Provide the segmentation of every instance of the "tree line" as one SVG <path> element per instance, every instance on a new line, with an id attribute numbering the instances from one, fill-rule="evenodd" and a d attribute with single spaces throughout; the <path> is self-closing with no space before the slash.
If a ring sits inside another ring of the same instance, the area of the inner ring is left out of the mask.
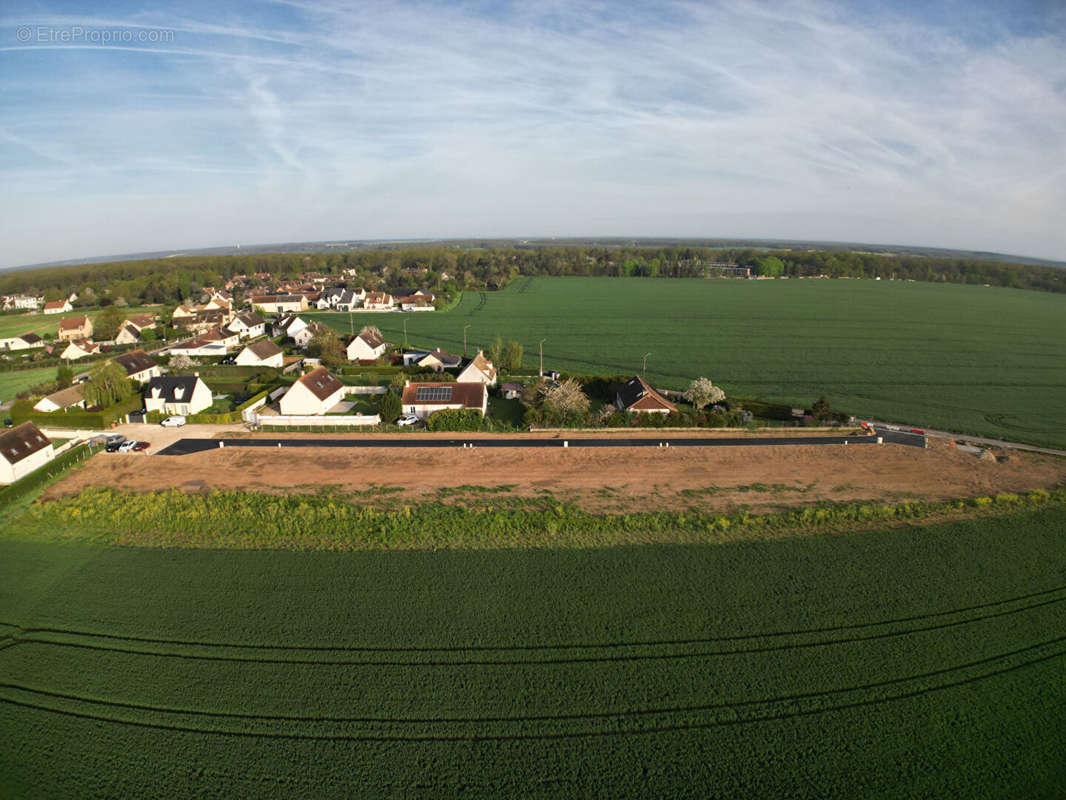
<path id="1" fill-rule="evenodd" d="M 1054 267 L 989 261 L 973 258 L 883 254 L 850 251 L 766 250 L 739 247 L 717 248 L 670 246 L 574 246 L 463 248 L 445 246 L 362 250 L 340 253 L 284 253 L 164 258 L 19 270 L 0 275 L 0 294 L 33 293 L 57 300 L 73 291 L 79 293 L 77 304 L 106 305 L 119 301 L 135 304 L 196 302 L 205 286 L 219 287 L 235 275 L 249 275 L 251 288 L 268 290 L 279 280 L 293 280 L 308 272 L 339 276 L 344 270 L 355 270 L 348 283 L 369 288 L 426 288 L 448 299 L 463 290 L 501 289 L 519 276 L 577 276 L 687 278 L 717 277 L 723 264 L 750 268 L 755 275 L 800 277 L 825 275 L 834 278 L 882 278 L 999 286 L 1066 293 L 1066 270 Z M 254 279 L 255 273 L 269 273 L 269 279 Z"/>

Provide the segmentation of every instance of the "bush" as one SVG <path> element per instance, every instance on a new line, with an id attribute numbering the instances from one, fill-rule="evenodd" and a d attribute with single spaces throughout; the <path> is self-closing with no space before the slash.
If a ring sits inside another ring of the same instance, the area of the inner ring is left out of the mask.
<path id="1" fill-rule="evenodd" d="M 381 397 L 379 412 L 382 421 L 388 423 L 393 423 L 402 414 L 401 397 L 391 390 Z"/>
<path id="2" fill-rule="evenodd" d="M 478 410 L 470 409 L 444 409 L 431 413 L 426 424 L 429 431 L 478 431 L 485 428 L 486 422 Z"/>

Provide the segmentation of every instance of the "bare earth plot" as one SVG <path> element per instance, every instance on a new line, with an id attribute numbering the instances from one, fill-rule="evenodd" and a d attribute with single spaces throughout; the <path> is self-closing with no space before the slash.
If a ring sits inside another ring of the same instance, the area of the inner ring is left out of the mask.
<path id="1" fill-rule="evenodd" d="M 449 449 L 359 450 L 306 448 L 282 450 L 231 448 L 178 457 L 156 458 L 133 454 L 97 454 L 85 469 L 75 471 L 51 487 L 44 499 L 75 493 L 89 486 L 107 486 L 131 491 L 237 489 L 265 492 L 314 492 L 328 486 L 343 492 L 363 492 L 372 487 L 400 488 L 392 499 L 429 497 L 458 486 L 507 487 L 512 496 L 533 496 L 548 492 L 592 510 L 676 509 L 694 507 L 713 510 L 742 505 L 765 510 L 820 501 L 925 499 L 938 500 L 1049 487 L 1066 481 L 1066 461 L 1048 455 L 1011 453 L 1006 462 L 983 461 L 942 443 L 935 443 L 927 450 L 897 446 L 831 447 L 802 446 L 671 449 Z"/>

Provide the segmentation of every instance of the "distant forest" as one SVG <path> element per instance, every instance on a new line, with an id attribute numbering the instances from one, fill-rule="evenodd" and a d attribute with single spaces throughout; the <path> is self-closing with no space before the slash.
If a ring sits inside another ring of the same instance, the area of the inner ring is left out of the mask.
<path id="1" fill-rule="evenodd" d="M 499 289 L 520 276 L 612 276 L 676 278 L 714 277 L 722 272 L 720 264 L 750 267 L 756 275 L 800 277 L 807 276 L 898 279 L 997 286 L 1066 293 L 1066 269 L 964 258 L 891 255 L 843 251 L 773 251 L 746 248 L 652 247 L 531 247 L 466 248 L 437 246 L 369 249 L 338 253 L 272 253 L 191 256 L 25 269 L 0 275 L 0 294 L 35 293 L 55 300 L 75 290 L 83 303 L 124 300 L 128 303 L 175 303 L 198 298 L 204 286 L 218 287 L 237 274 L 269 273 L 271 277 L 250 284 L 268 289 L 274 281 L 296 279 L 308 272 L 337 274 L 349 268 L 357 271 L 350 284 L 391 289 L 424 287 L 450 297 L 468 289 Z"/>

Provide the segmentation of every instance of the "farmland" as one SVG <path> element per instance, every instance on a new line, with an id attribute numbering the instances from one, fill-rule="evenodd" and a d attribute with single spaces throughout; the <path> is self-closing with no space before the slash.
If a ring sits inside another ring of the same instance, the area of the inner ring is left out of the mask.
<path id="1" fill-rule="evenodd" d="M 683 388 L 692 377 L 706 374 L 735 395 L 809 406 L 822 393 L 840 410 L 878 418 L 1066 448 L 1066 353 L 1061 346 L 1066 316 L 1066 296 L 997 288 L 863 280 L 729 281 L 518 277 L 503 292 L 467 292 L 456 309 L 434 314 L 354 314 L 315 314 L 340 332 L 366 324 L 378 325 L 391 342 L 402 343 L 405 320 L 409 343 L 462 351 L 464 325 L 470 348 L 488 345 L 496 334 L 523 342 L 526 365 L 536 368 L 538 342 L 544 338 L 545 367 L 583 373 L 635 373 L 648 352 L 647 377 L 667 388 Z"/>
<path id="2" fill-rule="evenodd" d="M 103 312 L 104 308 L 90 308 L 86 309 L 77 309 L 61 314 L 22 314 L 0 315 L 0 338 L 8 338 L 32 332 L 42 336 L 49 335 L 53 336 L 57 333 L 59 321 L 64 317 L 87 316 L 94 320 Z M 141 313 L 157 313 L 161 310 L 161 306 L 129 306 L 121 309 L 125 315 L 131 315 Z"/>
<path id="3" fill-rule="evenodd" d="M 0 372 L 0 402 L 11 400 L 19 393 L 37 385 L 55 380 L 57 373 L 57 366 L 23 370 L 16 370 L 5 372 Z"/>
<path id="4" fill-rule="evenodd" d="M 1066 512 L 1059 509 L 924 528 L 719 545 L 560 550 L 325 553 L 117 548 L 0 540 L 0 617 L 11 637 L 1 651 L 0 725 L 6 733 L 0 761 L 7 797 L 36 797 L 44 785 L 56 796 L 342 796 L 361 795 L 856 796 L 1050 796 L 1066 778 L 1059 748 L 1066 693 L 1062 679 L 1066 614 Z"/>

